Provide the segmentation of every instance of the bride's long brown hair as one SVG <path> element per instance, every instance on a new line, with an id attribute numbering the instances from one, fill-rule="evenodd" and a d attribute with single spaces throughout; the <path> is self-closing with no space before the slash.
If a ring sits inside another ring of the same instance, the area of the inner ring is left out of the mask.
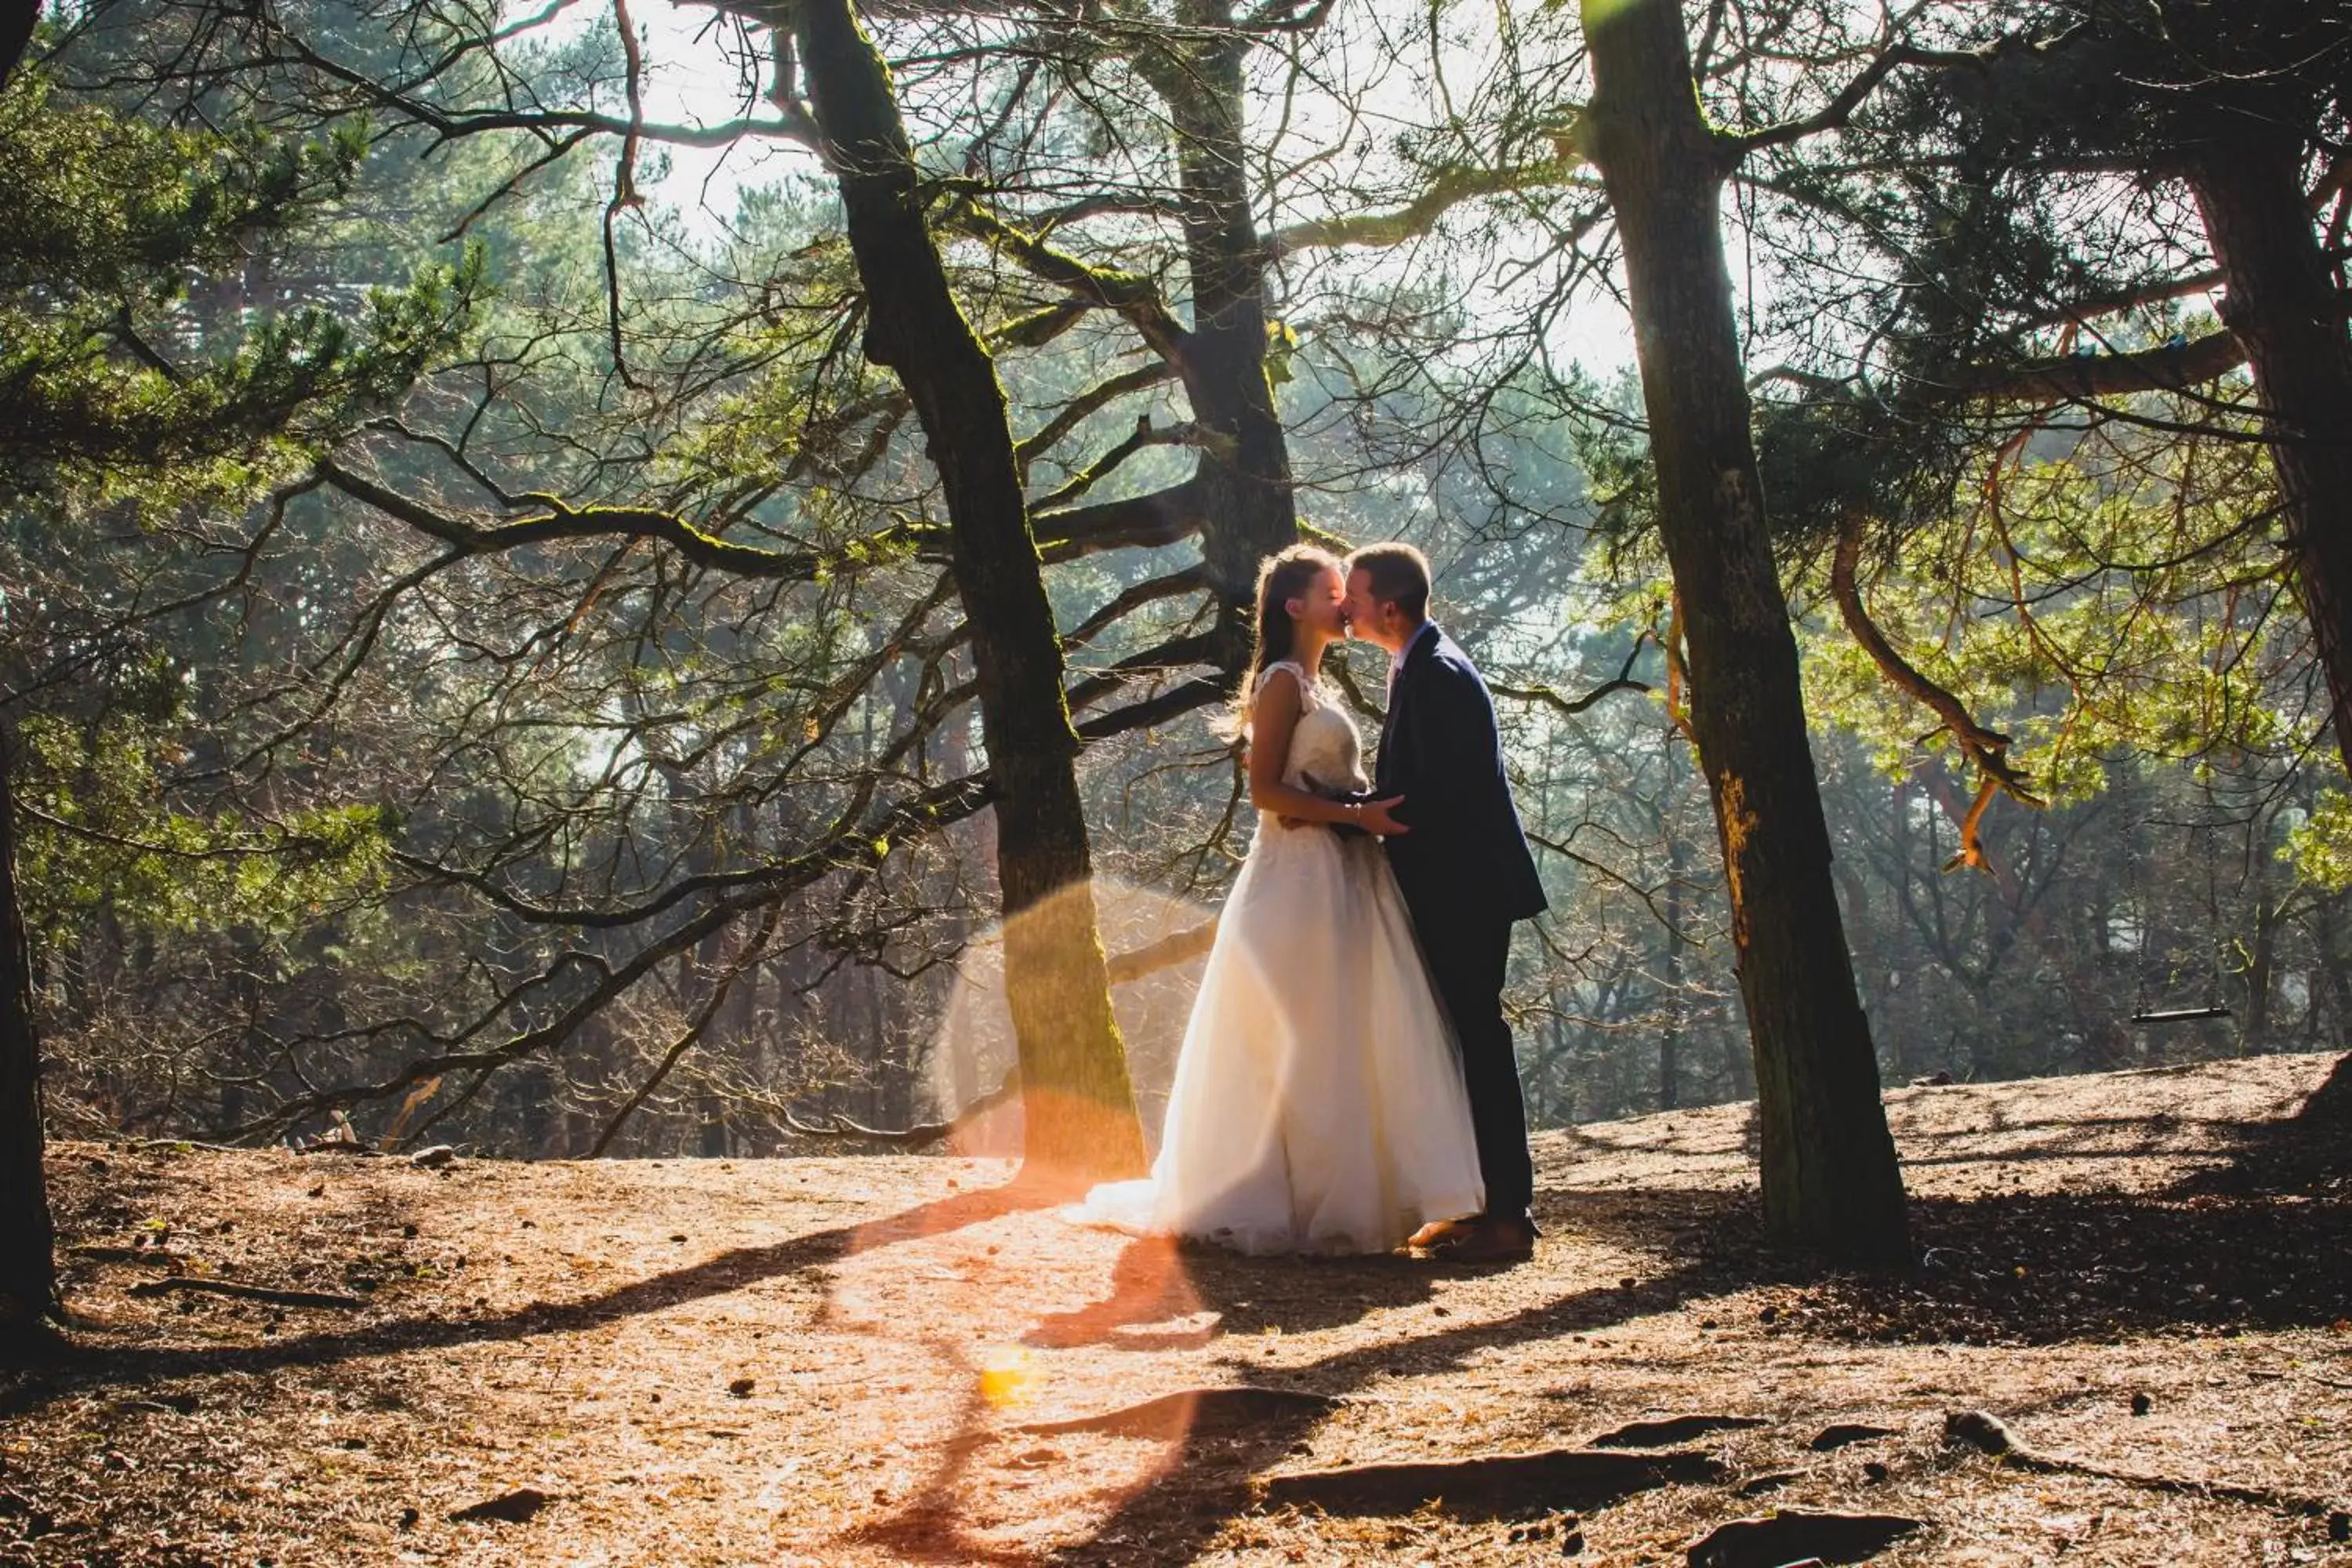
<path id="1" fill-rule="evenodd" d="M 1318 546 L 1302 543 L 1291 546 L 1262 561 L 1255 591 L 1255 647 L 1248 673 L 1238 692 L 1232 727 L 1234 737 L 1246 735 L 1259 678 L 1269 666 L 1291 658 L 1296 645 L 1296 624 L 1286 609 L 1287 600 L 1300 595 L 1322 571 L 1342 572 L 1340 558 Z"/>

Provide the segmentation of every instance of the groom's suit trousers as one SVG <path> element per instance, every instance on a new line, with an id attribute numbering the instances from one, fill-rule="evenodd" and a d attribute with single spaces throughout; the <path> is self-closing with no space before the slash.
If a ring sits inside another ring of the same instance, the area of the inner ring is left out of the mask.
<path id="1" fill-rule="evenodd" d="M 1533 1173 L 1523 1094 L 1510 1030 L 1501 1007 L 1511 934 L 1510 922 L 1473 918 L 1416 921 L 1416 933 L 1434 986 L 1457 1034 L 1489 1215 L 1516 1217 L 1528 1214 L 1533 1193 Z"/>

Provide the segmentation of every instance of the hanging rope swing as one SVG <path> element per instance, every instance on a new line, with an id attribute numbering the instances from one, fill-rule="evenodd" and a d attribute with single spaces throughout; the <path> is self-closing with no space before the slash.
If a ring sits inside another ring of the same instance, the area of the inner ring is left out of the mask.
<path id="1" fill-rule="evenodd" d="M 2229 1017 L 2233 1015 L 2227 1005 L 2213 1003 L 2203 1005 L 2169 1008 L 2150 1008 L 2147 1004 L 2146 977 L 2144 970 L 2139 978 L 2137 1010 L 2129 1016 L 2133 1025 L 2160 1025 Z"/>
<path id="2" fill-rule="evenodd" d="M 2142 950 L 2147 934 L 2142 917 L 2135 910 L 2132 918 L 2135 934 L 2134 952 L 2137 974 L 2137 1009 L 2128 1016 L 2132 1025 L 2164 1025 L 2230 1017 L 2233 1015 L 2230 1006 L 2217 1002 L 2200 1006 L 2152 1008 L 2148 1005 L 2147 972 Z M 2136 880 L 2140 857 L 2137 843 L 2127 838 L 2124 856 L 2127 875 Z"/>

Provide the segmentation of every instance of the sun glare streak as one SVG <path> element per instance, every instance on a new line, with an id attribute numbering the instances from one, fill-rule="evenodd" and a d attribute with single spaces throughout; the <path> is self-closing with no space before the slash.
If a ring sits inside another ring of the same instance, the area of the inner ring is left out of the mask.
<path id="1" fill-rule="evenodd" d="M 1003 990 L 1003 943 L 1001 927 L 969 939 L 955 984 L 928 1058 L 930 1095 L 942 1119 L 956 1124 L 949 1142 L 951 1152 L 967 1157 L 1020 1157 L 1024 1121 L 1021 1093 L 991 1100 L 1017 1063 L 1013 1026 Z M 1199 954 L 1114 986 L 1114 1002 L 1147 1144 L 1155 1146 L 1175 1059 L 1203 960 Z M 1210 905 L 1098 877 L 1093 889 L 1101 938 L 1108 956 L 1134 954 L 1202 925 L 1214 912 Z M 1084 1108 L 1065 1105 L 1056 1110 L 1076 1116 Z M 961 1113 L 977 1104 L 982 1109 L 966 1121 Z"/>
<path id="2" fill-rule="evenodd" d="M 844 1443 L 872 1452 L 872 1503 L 842 1540 L 924 1561 L 1020 1563 L 1105 1525 L 1181 1463 L 1196 1423 L 1192 1400 L 1167 1395 L 1147 1352 L 1206 1343 L 1217 1331 L 1182 1252 L 1164 1238 L 1136 1238 L 1074 1224 L 1017 1183 L 971 1189 L 961 1184 L 987 1168 L 953 1160 L 941 1197 L 858 1228 L 826 1276 L 825 1298 L 815 1319 L 864 1375 L 840 1383 L 835 1419 Z"/>

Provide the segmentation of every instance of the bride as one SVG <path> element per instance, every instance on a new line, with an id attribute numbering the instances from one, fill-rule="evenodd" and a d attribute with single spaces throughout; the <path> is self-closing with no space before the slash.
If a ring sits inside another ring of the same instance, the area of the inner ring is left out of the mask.
<path id="1" fill-rule="evenodd" d="M 1346 634 L 1341 563 L 1321 549 L 1297 545 L 1265 562 L 1256 593 L 1258 640 L 1244 717 L 1251 796 L 1260 814 L 1256 837 L 1224 907 L 1180 1054 L 1157 1159 L 1149 1179 L 1097 1186 L 1077 1208 L 1079 1218 L 1124 1229 L 1198 1238 L 1248 1253 L 1361 1254 L 1391 1251 L 1425 1224 L 1480 1214 L 1485 1201 L 1469 1109 L 1452 1034 L 1429 980 L 1379 837 L 1406 831 L 1388 815 L 1398 800 L 1368 801 L 1359 731 L 1318 679 L 1325 650 Z"/>

